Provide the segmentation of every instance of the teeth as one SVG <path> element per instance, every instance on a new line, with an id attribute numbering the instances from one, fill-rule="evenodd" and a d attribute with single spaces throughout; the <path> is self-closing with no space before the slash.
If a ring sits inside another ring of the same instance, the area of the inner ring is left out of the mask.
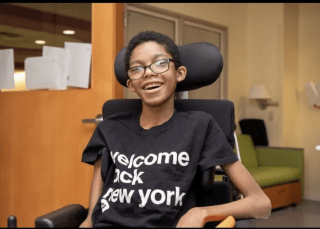
<path id="1" fill-rule="evenodd" d="M 145 88 L 146 90 L 151 89 L 155 87 L 159 87 L 162 85 L 159 83 L 154 83 L 147 85 Z"/>

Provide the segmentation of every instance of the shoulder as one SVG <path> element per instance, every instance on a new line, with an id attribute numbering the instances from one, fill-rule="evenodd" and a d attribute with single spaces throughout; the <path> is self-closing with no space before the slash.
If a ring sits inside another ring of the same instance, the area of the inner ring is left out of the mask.
<path id="1" fill-rule="evenodd" d="M 135 115 L 137 115 L 137 113 L 129 112 L 119 112 L 121 113 L 117 113 L 109 116 L 105 118 L 104 117 L 104 121 L 108 122 L 109 121 L 118 121 L 126 119 L 131 118 Z"/>
<path id="2" fill-rule="evenodd" d="M 214 122 L 214 120 L 213 116 L 208 113 L 201 111 L 188 111 L 186 112 L 179 112 L 179 114 L 180 120 L 185 121 L 192 123 L 208 125 L 213 122 Z"/>
<path id="3" fill-rule="evenodd" d="M 138 115 L 137 113 L 127 112 L 122 112 L 120 113 L 116 113 L 118 114 L 111 115 L 103 119 L 103 120 L 100 124 L 99 122 L 99 127 L 102 128 L 107 126 L 110 127 L 116 125 L 114 126 L 118 126 L 120 124 L 128 124 L 132 122 L 133 122 L 134 118 Z"/>
<path id="4" fill-rule="evenodd" d="M 194 119 L 211 119 L 214 117 L 208 113 L 207 113 L 203 111 L 185 111 L 183 112 L 179 112 L 179 115 L 182 117 Z"/>

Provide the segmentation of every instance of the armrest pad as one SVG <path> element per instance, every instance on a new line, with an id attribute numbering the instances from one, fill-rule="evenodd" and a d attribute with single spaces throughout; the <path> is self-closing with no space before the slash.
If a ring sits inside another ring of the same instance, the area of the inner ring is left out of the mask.
<path id="1" fill-rule="evenodd" d="M 244 219 L 237 219 L 236 218 L 234 227 L 237 228 L 255 228 L 256 226 L 256 219 L 254 218 L 246 218 Z M 204 226 L 204 228 L 215 228 L 222 222 L 220 221 L 213 221 L 211 222 L 207 222 Z"/>
<path id="2" fill-rule="evenodd" d="M 82 222 L 86 219 L 88 213 L 86 209 L 81 205 L 77 204 L 71 204 L 73 205 L 68 205 L 52 212 L 46 214 L 42 216 L 37 217 L 35 221 L 35 227 L 38 228 L 46 228 L 65 227 L 69 228 L 72 227 L 79 227 Z"/>

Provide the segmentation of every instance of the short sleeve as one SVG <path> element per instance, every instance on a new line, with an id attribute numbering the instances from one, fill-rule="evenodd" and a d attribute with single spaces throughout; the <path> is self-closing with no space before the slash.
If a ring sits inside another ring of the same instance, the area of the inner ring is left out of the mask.
<path id="1" fill-rule="evenodd" d="M 99 130 L 99 125 L 98 125 L 93 134 L 86 147 L 83 152 L 81 162 L 83 162 L 93 165 L 96 159 L 101 156 L 104 150 L 107 150 L 107 146 L 103 136 L 100 129 Z"/>
<path id="2" fill-rule="evenodd" d="M 206 137 L 203 148 L 198 165 L 201 171 L 209 168 L 213 166 L 228 164 L 237 161 L 238 159 L 237 155 L 234 152 L 232 148 L 226 138 L 223 132 L 213 117 L 209 124 Z"/>

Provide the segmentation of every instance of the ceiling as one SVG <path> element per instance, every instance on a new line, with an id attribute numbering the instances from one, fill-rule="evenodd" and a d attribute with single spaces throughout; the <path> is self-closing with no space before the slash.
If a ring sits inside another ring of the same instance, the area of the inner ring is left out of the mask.
<path id="1" fill-rule="evenodd" d="M 42 45 L 36 44 L 34 40 L 45 40 L 46 42 L 45 46 L 64 47 L 64 42 L 76 42 L 91 43 L 91 3 L 13 3 L 7 4 L 1 3 L 0 12 L 0 17 L 1 21 L 0 28 L 0 49 L 14 49 L 15 69 L 24 69 L 24 62 L 25 58 L 35 56 L 42 56 Z M 74 35 L 66 35 L 61 32 L 67 29 L 76 31 Z"/>

